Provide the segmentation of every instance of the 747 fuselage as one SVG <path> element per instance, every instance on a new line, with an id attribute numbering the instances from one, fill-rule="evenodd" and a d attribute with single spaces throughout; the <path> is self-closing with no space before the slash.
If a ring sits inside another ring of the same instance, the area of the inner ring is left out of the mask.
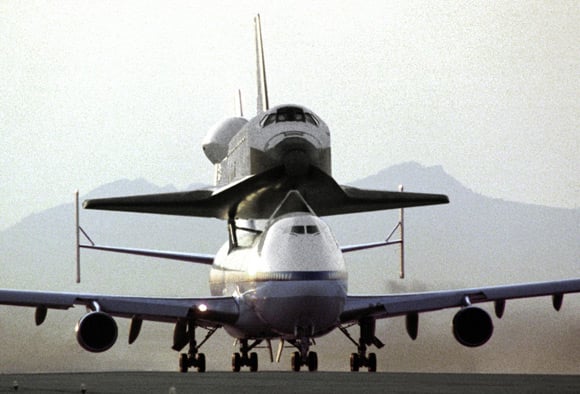
<path id="1" fill-rule="evenodd" d="M 347 273 L 342 253 L 330 229 L 326 223 L 311 213 L 299 212 L 283 215 L 271 220 L 262 233 L 247 233 L 239 238 L 239 246 L 231 251 L 228 242 L 217 253 L 210 275 L 210 285 L 212 296 L 232 296 L 240 301 L 240 319 L 233 325 L 223 327 L 235 338 L 275 338 L 290 339 L 315 337 L 325 334 L 338 326 L 347 295 Z"/>

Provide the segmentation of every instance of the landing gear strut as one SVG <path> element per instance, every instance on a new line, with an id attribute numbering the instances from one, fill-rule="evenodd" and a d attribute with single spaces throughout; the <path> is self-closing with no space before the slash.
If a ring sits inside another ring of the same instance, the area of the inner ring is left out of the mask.
<path id="1" fill-rule="evenodd" d="M 195 338 L 195 334 L 196 324 L 191 320 L 185 322 L 181 321 L 177 323 L 174 333 L 174 349 L 179 350 L 186 345 L 180 346 L 180 344 L 185 338 L 189 345 L 188 353 L 181 353 L 179 359 L 179 371 L 183 373 L 187 373 L 189 368 L 196 368 L 199 373 L 206 372 L 206 361 L 204 353 L 199 353 L 198 351 L 201 347 L 215 332 L 217 328 L 208 329 L 206 336 L 202 342 L 198 345 Z"/>
<path id="2" fill-rule="evenodd" d="M 258 356 L 256 352 L 249 352 L 263 341 L 257 340 L 250 345 L 248 345 L 248 340 L 243 338 L 240 342 L 240 352 L 237 352 L 232 355 L 232 372 L 239 372 L 242 366 L 248 366 L 251 372 L 257 372 L 258 368 Z"/>
<path id="3" fill-rule="evenodd" d="M 357 346 L 358 353 L 352 353 L 350 357 L 350 370 L 353 372 L 358 372 L 361 367 L 367 367 L 369 372 L 376 372 L 377 364 L 376 354 L 371 352 L 367 356 L 367 346 L 375 345 L 379 349 L 385 345 L 375 336 L 375 319 L 370 318 L 361 320 L 358 324 L 360 328 L 360 335 L 359 342 L 356 342 L 344 327 L 339 327 L 342 332 Z"/>
<path id="4" fill-rule="evenodd" d="M 294 372 L 299 372 L 302 366 L 307 366 L 309 371 L 313 372 L 318 370 L 318 360 L 317 353 L 309 350 L 310 345 L 315 343 L 311 339 L 307 337 L 292 341 L 289 342 L 293 345 L 299 350 L 294 352 L 291 357 L 291 367 Z"/>

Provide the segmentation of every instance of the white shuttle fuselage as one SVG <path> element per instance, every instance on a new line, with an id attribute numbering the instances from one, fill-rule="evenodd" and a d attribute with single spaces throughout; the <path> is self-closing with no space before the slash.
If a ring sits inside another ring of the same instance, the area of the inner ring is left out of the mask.
<path id="1" fill-rule="evenodd" d="M 215 186 L 223 186 L 248 176 L 257 174 L 282 165 L 289 176 L 303 176 L 312 164 L 331 176 L 330 132 L 328 127 L 320 118 L 307 108 L 295 105 L 281 105 L 268 110 L 249 120 L 239 117 L 226 119 L 212 128 L 206 136 L 202 144 L 205 154 L 215 166 Z"/>

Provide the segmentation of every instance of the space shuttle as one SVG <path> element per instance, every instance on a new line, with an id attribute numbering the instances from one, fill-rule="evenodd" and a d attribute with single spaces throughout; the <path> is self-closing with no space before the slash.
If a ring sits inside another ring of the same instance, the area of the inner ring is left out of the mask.
<path id="1" fill-rule="evenodd" d="M 87 209 L 92 209 L 217 218 L 227 220 L 231 223 L 237 219 L 269 219 L 289 191 L 296 190 L 318 216 L 324 216 L 449 203 L 446 195 L 362 189 L 338 184 L 332 176 L 330 130 L 324 121 L 310 109 L 299 105 L 280 105 L 270 108 L 269 104 L 260 16 L 255 17 L 257 80 L 257 115 L 249 119 L 243 117 L 240 104 L 239 116 L 225 119 L 212 127 L 202 142 L 203 151 L 215 168 L 215 186 L 196 190 L 171 193 L 85 200 L 83 206 Z M 287 206 L 289 210 L 301 208 Z"/>
<path id="2" fill-rule="evenodd" d="M 259 14 L 255 19 L 257 84 L 257 115 L 249 120 L 242 117 L 241 98 L 238 100 L 240 116 L 226 119 L 215 125 L 208 133 L 201 144 L 206 157 L 215 165 L 215 186 L 224 186 L 248 176 L 254 175 L 282 165 L 286 173 L 292 177 L 304 176 L 312 165 L 331 176 L 330 131 L 327 125 L 312 111 L 302 106 L 294 105 L 281 105 L 269 109 L 269 104 L 262 36 Z"/>

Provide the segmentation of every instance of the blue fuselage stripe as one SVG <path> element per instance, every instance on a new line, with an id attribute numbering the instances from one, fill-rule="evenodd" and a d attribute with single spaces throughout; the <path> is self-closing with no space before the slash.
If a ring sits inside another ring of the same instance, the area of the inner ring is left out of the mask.
<path id="1" fill-rule="evenodd" d="M 250 281 L 254 282 L 277 281 L 313 281 L 336 280 L 346 280 L 348 275 L 346 271 L 286 271 L 264 272 L 250 273 L 243 271 L 238 271 L 222 270 L 214 268 L 211 273 L 211 282 L 219 281 L 220 282 L 235 282 Z"/>

